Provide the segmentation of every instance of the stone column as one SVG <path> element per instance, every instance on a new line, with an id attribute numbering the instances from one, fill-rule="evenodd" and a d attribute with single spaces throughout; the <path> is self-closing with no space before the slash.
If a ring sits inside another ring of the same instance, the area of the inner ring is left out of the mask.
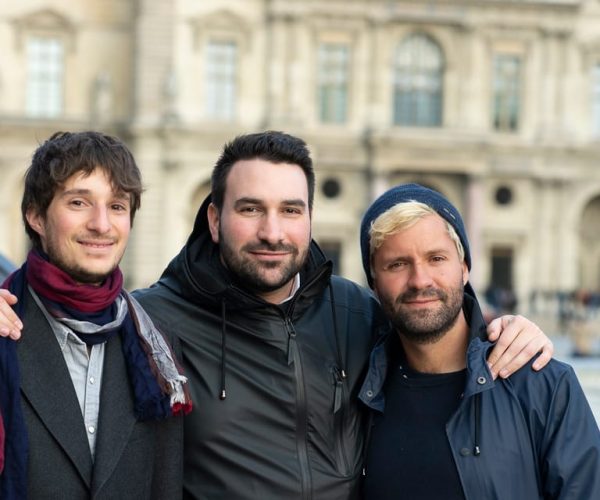
<path id="1" fill-rule="evenodd" d="M 482 179 L 479 175 L 475 174 L 468 177 L 466 198 L 467 204 L 462 214 L 466 225 L 469 240 L 471 259 L 475 264 L 470 274 L 470 282 L 476 290 L 482 290 L 483 282 L 482 270 L 483 266 L 479 263 L 483 259 L 482 238 L 482 224 L 485 208 L 484 195 L 483 193 L 484 189 Z"/>

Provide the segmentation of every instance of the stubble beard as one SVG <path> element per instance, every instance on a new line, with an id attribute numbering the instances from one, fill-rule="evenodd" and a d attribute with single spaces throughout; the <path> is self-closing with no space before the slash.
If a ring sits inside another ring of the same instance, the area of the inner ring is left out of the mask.
<path id="1" fill-rule="evenodd" d="M 464 285 L 461 280 L 458 286 L 454 287 L 447 292 L 440 289 L 410 290 L 399 296 L 394 300 L 384 300 L 382 305 L 388 317 L 398 333 L 410 341 L 420 344 L 432 344 L 440 340 L 455 324 L 461 311 L 464 298 Z M 431 298 L 436 296 L 440 301 L 438 307 L 418 310 L 411 310 L 404 306 L 404 302 L 418 298 Z"/>
<path id="2" fill-rule="evenodd" d="M 76 263 L 68 263 L 54 247 L 51 241 L 48 241 L 46 250 L 45 250 L 50 262 L 55 266 L 70 276 L 77 283 L 89 285 L 97 285 L 103 283 L 114 271 L 117 267 L 122 257 L 122 255 L 118 258 L 108 271 L 99 273 L 90 271 L 83 266 Z"/>

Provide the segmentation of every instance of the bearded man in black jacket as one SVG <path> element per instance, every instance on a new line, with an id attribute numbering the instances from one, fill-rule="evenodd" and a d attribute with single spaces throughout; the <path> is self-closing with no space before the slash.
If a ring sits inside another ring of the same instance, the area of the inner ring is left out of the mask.
<path id="1" fill-rule="evenodd" d="M 330 262 L 310 236 L 315 181 L 311 158 L 303 140 L 280 132 L 266 132 L 241 136 L 226 145 L 213 171 L 211 196 L 201 206 L 190 238 L 153 287 L 133 293 L 163 331 L 176 335 L 181 341 L 184 365 L 198 409 L 185 418 L 184 498 L 221 499 L 357 499 L 363 458 L 363 412 L 356 399 L 375 333 L 386 322 L 375 299 L 366 289 L 332 274 Z M 495 338 L 505 325 L 494 359 L 496 373 L 504 365 L 507 375 L 530 359 L 544 345 L 544 352 L 538 359 L 540 367 L 551 357 L 552 345 L 536 326 L 521 317 L 512 317 L 496 322 L 490 330 Z"/>

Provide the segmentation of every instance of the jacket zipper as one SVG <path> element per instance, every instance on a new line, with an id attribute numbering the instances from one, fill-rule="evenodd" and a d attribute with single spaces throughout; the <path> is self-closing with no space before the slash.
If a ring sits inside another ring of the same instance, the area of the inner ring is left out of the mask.
<path id="1" fill-rule="evenodd" d="M 333 411 L 337 425 L 336 433 L 338 442 L 336 448 L 338 456 L 337 458 L 338 470 L 344 476 L 348 475 L 349 467 L 348 463 L 344 435 L 345 427 L 345 416 L 346 400 L 343 379 L 340 369 L 337 365 L 334 369 L 335 384 L 334 395 L 334 406 Z"/>
<path id="2" fill-rule="evenodd" d="M 296 340 L 296 333 L 292 322 L 290 318 L 286 316 L 285 321 L 286 329 L 289 337 L 288 348 L 288 365 L 293 363 L 296 380 L 296 397 L 297 401 L 296 424 L 296 440 L 300 469 L 302 489 L 302 498 L 305 500 L 310 500 L 312 497 L 311 479 L 307 445 L 307 405 L 302 364 L 299 351 Z"/>

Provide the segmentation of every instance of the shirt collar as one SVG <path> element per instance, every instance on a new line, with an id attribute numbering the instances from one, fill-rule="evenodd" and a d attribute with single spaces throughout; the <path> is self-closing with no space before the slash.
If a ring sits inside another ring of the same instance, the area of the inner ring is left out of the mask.
<path id="1" fill-rule="evenodd" d="M 59 322 L 48 312 L 38 296 L 32 288 L 28 286 L 29 290 L 37 304 L 46 318 L 58 342 L 61 351 L 64 349 L 68 341 L 74 342 L 80 344 L 84 344 L 84 342 L 75 335 L 70 328 Z"/>
<path id="2" fill-rule="evenodd" d="M 300 273 L 297 273 L 294 279 L 294 282 L 289 296 L 285 299 L 278 304 L 283 304 L 287 302 L 292 299 L 300 287 Z"/>

